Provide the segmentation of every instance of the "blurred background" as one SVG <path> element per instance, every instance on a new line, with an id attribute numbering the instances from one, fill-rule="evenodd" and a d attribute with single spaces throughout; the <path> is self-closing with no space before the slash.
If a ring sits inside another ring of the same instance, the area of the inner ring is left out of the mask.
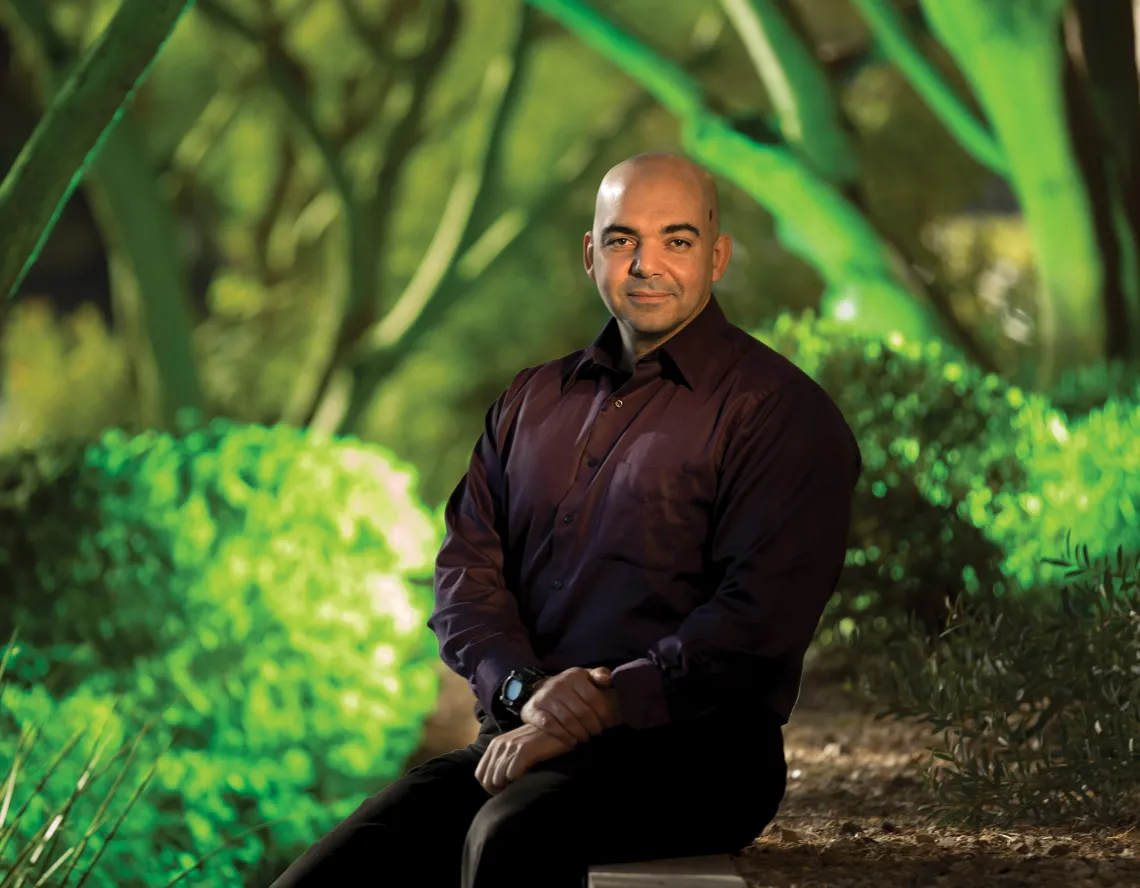
<path id="1" fill-rule="evenodd" d="M 158 885 L 230 836 L 242 836 L 205 865 L 206 883 L 259 885 L 362 798 L 427 754 L 465 742 L 474 728 L 466 686 L 441 670 L 426 620 L 442 504 L 463 475 L 487 408 L 518 371 L 586 346 L 609 317 L 580 263 L 598 181 L 610 166 L 635 152 L 682 151 L 715 173 L 734 256 L 716 293 L 731 320 L 785 352 L 827 385 L 859 433 L 867 461 L 847 578 L 826 618 L 820 645 L 851 637 L 857 623 L 899 612 L 942 626 L 948 597 L 1049 599 L 1057 577 L 1041 562 L 1072 533 L 1098 554 L 1138 545 L 1140 297 L 1140 93 L 1131 0 L 594 0 L 199 0 L 186 6 L 168 39 L 143 50 L 113 24 L 134 0 L 0 0 L 0 240 L 56 200 L 27 184 L 36 168 L 58 183 L 83 174 L 36 249 L 0 258 L 0 454 L 1 629 L 13 633 L 1 749 L 29 804 L 0 857 L 102 854 L 99 885 Z M 86 821 L 48 837 L 43 819 L 73 796 L 64 776 L 33 792 L 49 761 L 80 775 L 89 760 L 68 746 L 73 729 L 104 725 L 108 743 L 137 749 L 129 773 L 155 771 L 112 842 L 82 838 Z M 130 68 L 131 53 L 158 56 L 106 139 L 81 146 L 85 165 L 68 167 L 66 146 L 92 132 L 91 109 L 61 104 L 67 80 L 96 46 Z M 31 138 L 55 110 L 57 142 Z M 136 720 L 163 713 L 144 739 Z"/>

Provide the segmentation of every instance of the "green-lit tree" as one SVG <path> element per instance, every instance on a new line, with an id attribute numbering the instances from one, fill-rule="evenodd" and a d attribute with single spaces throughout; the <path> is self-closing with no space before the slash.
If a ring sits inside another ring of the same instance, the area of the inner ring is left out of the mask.
<path id="1" fill-rule="evenodd" d="M 1135 358 L 1140 337 L 1140 301 L 1134 227 L 1123 203 L 1124 188 L 1108 189 L 1109 224 L 1099 226 L 1087 179 L 1078 161 L 1069 106 L 1081 104 L 1077 89 L 1090 88 L 1097 114 L 1087 125 L 1110 124 L 1118 107 L 1138 102 L 1134 60 L 1125 67 L 1129 77 L 1113 79 L 1130 47 L 1133 24 L 1128 4 L 1079 3 L 1073 16 L 1101 53 L 1086 69 L 1085 84 L 1065 85 L 1070 60 L 1062 37 L 1066 0 L 1035 0 L 1014 5 L 975 0 L 921 0 L 928 23 L 968 79 L 987 122 L 979 121 L 916 47 L 896 7 L 888 0 L 854 0 L 880 44 L 966 149 L 991 170 L 1005 176 L 1021 204 L 1034 243 L 1041 284 L 1037 316 L 1039 335 L 1038 383 L 1052 383 L 1061 369 L 1110 357 Z M 790 17 L 791 6 L 771 0 L 722 0 L 768 94 L 774 113 L 773 139 L 755 139 L 740 132 L 711 102 L 696 79 L 580 0 L 530 0 L 651 91 L 680 121 L 684 149 L 700 162 L 747 191 L 775 215 L 784 245 L 813 265 L 827 284 L 821 308 L 828 315 L 875 334 L 895 329 L 920 339 L 939 335 L 964 344 L 948 313 L 933 311 L 916 281 L 851 197 L 859 179 L 853 153 L 844 136 L 831 89 L 811 47 L 804 45 Z M 1085 166 L 1105 171 L 1110 184 L 1131 186 L 1135 109 L 1126 113 L 1125 135 L 1113 135 L 1104 156 Z"/>
<path id="2" fill-rule="evenodd" d="M 1061 370 L 1102 357 L 1135 359 L 1138 309 L 1132 164 L 1137 124 L 1132 12 L 1115 4 L 1035 2 L 1007 15 L 975 0 L 919 3 L 927 31 L 919 36 L 912 4 L 859 0 L 811 5 L 783 0 L 724 0 L 669 10 L 670 24 L 697 20 L 689 54 L 649 44 L 578 0 L 537 0 L 486 7 L 457 0 L 312 0 L 288 4 L 206 0 L 185 17 L 136 103 L 80 165 L 59 154 L 52 168 L 81 174 L 111 256 L 117 324 L 130 350 L 135 384 L 143 396 L 140 425 L 168 425 L 181 407 L 201 407 L 260 421 L 284 420 L 330 432 L 362 432 L 377 394 L 439 330 L 453 327 L 456 307 L 537 243 L 537 227 L 588 189 L 633 124 L 658 105 L 672 114 L 681 146 L 771 213 L 781 245 L 823 281 L 823 312 L 864 330 L 946 338 L 987 370 L 1001 364 L 946 291 L 945 282 L 913 270 L 924 263 L 914 230 L 925 220 L 898 217 L 876 203 L 889 162 L 869 155 L 869 138 L 853 132 L 848 86 L 837 83 L 835 56 L 803 18 L 854 12 L 873 37 L 872 51 L 890 60 L 982 172 L 1003 177 L 1020 199 L 1037 260 L 1037 382 L 1049 384 Z M 564 33 L 556 19 L 623 71 L 614 82 L 595 119 L 537 130 L 528 83 Z M 68 6 L 88 12 L 85 31 L 56 4 L 5 0 L 21 35 L 36 45 L 46 125 L 60 117 L 50 97 L 98 39 L 110 2 L 90 0 Z M 192 217 L 216 263 L 205 317 L 195 313 L 177 228 Z M 567 144 L 561 158 L 518 190 L 520 127 L 526 127 L 532 157 L 545 139 Z M 714 67 L 750 61 L 762 88 L 750 90 L 766 117 L 749 123 L 736 116 L 743 90 Z M 932 57 L 932 33 L 957 64 L 974 96 L 955 88 L 944 59 Z M 7 178 L 29 194 L 25 162 Z M 720 38 L 721 22 L 733 26 L 739 47 Z M 29 143 L 27 157 L 43 151 L 40 137 Z"/>

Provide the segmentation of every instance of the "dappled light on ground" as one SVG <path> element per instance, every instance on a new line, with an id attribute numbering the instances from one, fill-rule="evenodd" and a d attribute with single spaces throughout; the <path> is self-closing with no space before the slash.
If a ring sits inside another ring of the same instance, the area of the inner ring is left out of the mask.
<path id="1" fill-rule="evenodd" d="M 1071 831 L 1055 827 L 1010 826 L 1000 829 L 969 830 L 934 826 L 919 810 L 934 801 L 921 776 L 930 754 L 924 748 L 935 740 L 924 728 L 889 719 L 876 722 L 874 715 L 835 687 L 811 685 L 811 679 L 785 733 L 789 776 L 788 791 L 778 816 L 755 842 L 737 861 L 751 888 L 926 888 L 930 886 L 1025 888 L 1073 886 L 1140 886 L 1140 833 L 1110 829 Z"/>

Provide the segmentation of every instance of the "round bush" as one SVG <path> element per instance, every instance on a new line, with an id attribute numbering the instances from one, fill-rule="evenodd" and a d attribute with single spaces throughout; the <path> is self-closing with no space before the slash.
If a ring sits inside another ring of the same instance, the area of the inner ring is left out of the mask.
<path id="1" fill-rule="evenodd" d="M 1140 545 L 1140 405 L 1131 399 L 1112 399 L 1071 424 L 1044 394 L 1028 393 L 951 356 L 938 341 L 920 344 L 894 336 L 880 342 L 808 313 L 797 317 L 786 313 L 755 334 L 818 381 L 840 406 L 860 442 L 865 470 L 858 487 L 848 565 L 830 612 L 835 615 L 885 604 L 939 618 L 943 598 L 960 594 L 1039 594 L 1060 584 L 1063 572 L 1043 560 L 1063 551 L 1066 531 L 1073 530 L 1097 554 Z M 1072 375 L 1064 390 L 1071 400 L 1088 402 L 1102 387 L 1104 372 Z"/>
<path id="2" fill-rule="evenodd" d="M 858 439 L 865 466 L 856 490 L 850 550 L 838 593 L 829 606 L 829 622 L 871 610 L 878 612 L 900 608 L 919 613 L 929 622 L 939 620 L 946 597 L 1002 587 L 1001 549 L 954 509 L 972 489 L 1025 483 L 1017 455 L 1012 423 L 1026 401 L 1021 392 L 950 357 L 937 342 L 920 345 L 893 336 L 884 341 L 853 333 L 835 322 L 806 313 L 798 317 L 784 312 L 770 326 L 755 332 L 756 337 L 793 361 L 824 388 L 840 407 Z"/>
<path id="3" fill-rule="evenodd" d="M 161 712 L 175 743 L 160 765 L 149 798 L 156 812 L 155 829 L 136 839 L 138 853 L 158 857 L 163 847 L 185 847 L 186 853 L 200 854 L 240 828 L 275 818 L 289 818 L 245 842 L 244 858 L 279 867 L 401 770 L 436 702 L 438 646 L 425 622 L 431 606 L 430 572 L 440 537 L 438 522 L 413 496 L 414 474 L 381 449 L 350 440 L 318 440 L 290 427 L 243 426 L 219 422 L 183 435 L 105 433 L 98 441 L 17 455 L 0 469 L 0 557 L 13 592 L 0 603 L 4 623 L 19 625 L 21 648 L 11 674 L 25 686 L 47 680 L 56 700 L 74 693 L 123 698 L 141 712 Z M 240 884 L 235 871 L 218 874 L 216 884 Z"/>
<path id="4" fill-rule="evenodd" d="M 1021 416 L 1018 453 L 1027 470 L 1024 488 L 1007 487 L 995 492 L 980 490 L 969 493 L 959 510 L 1006 550 L 1003 570 L 1021 585 L 1057 588 L 1063 580 L 1063 571 L 1043 561 L 1061 555 L 1069 532 L 1082 539 L 1086 551 L 1093 557 L 1140 548 L 1140 404 L 1112 399 L 1075 422 L 1068 423 L 1058 411 Z"/>

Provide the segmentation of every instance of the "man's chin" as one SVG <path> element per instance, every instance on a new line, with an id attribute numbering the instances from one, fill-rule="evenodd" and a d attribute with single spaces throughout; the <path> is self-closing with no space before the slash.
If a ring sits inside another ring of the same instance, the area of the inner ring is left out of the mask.
<path id="1" fill-rule="evenodd" d="M 673 332 L 677 325 L 670 323 L 659 323 L 655 324 L 637 323 L 631 323 L 630 327 L 635 336 L 641 341 L 652 341 L 661 339 L 667 336 Z"/>

